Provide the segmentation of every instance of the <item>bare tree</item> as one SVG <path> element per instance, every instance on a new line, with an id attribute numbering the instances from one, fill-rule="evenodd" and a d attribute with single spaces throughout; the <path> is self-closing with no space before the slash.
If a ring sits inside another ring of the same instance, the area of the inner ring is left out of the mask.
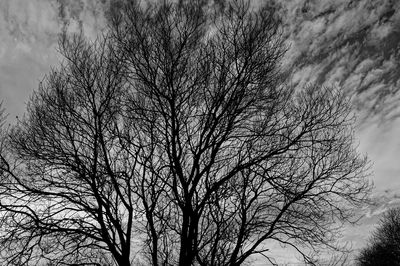
<path id="1" fill-rule="evenodd" d="M 65 58 L 65 64 L 49 74 L 30 100 L 26 117 L 8 133 L 7 144 L 1 151 L 2 181 L 0 185 L 1 244 L 3 262 L 12 265 L 47 263 L 51 265 L 131 265 L 135 253 L 144 263 L 156 265 L 242 265 L 257 253 L 272 261 L 267 243 L 275 242 L 293 247 L 309 262 L 308 252 L 322 247 L 335 248 L 332 243 L 342 222 L 349 222 L 353 216 L 353 209 L 363 203 L 369 189 L 365 174 L 366 159 L 359 156 L 353 146 L 353 119 L 349 101 L 339 89 L 312 86 L 294 89 L 284 84 L 279 65 L 285 50 L 281 34 L 279 17 L 271 6 L 253 8 L 248 1 L 228 1 L 216 10 L 205 1 L 183 1 L 142 5 L 132 1 L 123 4 L 110 15 L 110 32 L 93 44 L 78 37 L 61 39 L 60 49 Z"/>
<path id="2" fill-rule="evenodd" d="M 384 215 L 380 222 L 379 226 L 374 232 L 371 237 L 367 246 L 363 249 L 361 251 L 358 258 L 358 265 L 363 266 L 389 266 L 389 265 L 393 266 L 400 265 L 400 208 L 391 209 L 386 213 Z"/>
<path id="3" fill-rule="evenodd" d="M 40 85 L 30 100 L 26 117 L 15 126 L 9 133 L 7 149 L 3 148 L 1 166 L 7 174 L 2 177 L 0 188 L 1 206 L 1 241 L 3 262 L 12 265 L 34 265 L 47 262 L 51 265 L 77 264 L 82 265 L 109 265 L 108 261 L 111 257 L 119 265 L 130 265 L 130 258 L 132 226 L 134 212 L 130 188 L 130 170 L 135 162 L 128 159 L 128 155 L 123 152 L 117 141 L 118 136 L 114 128 L 118 122 L 122 84 L 122 65 L 116 60 L 114 51 L 106 40 L 89 45 L 77 36 L 71 40 L 61 39 L 60 47 L 65 59 L 65 65 L 51 72 Z"/>

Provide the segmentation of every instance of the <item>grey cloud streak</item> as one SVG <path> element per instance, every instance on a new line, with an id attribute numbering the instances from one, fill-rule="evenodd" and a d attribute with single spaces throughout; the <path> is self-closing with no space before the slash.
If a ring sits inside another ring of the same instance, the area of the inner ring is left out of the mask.
<path id="1" fill-rule="evenodd" d="M 391 119 L 398 116 L 397 103 L 400 98 L 398 91 L 400 84 L 399 56 L 400 26 L 400 2 L 388 0 L 360 0 L 356 1 L 346 0 L 288 0 L 276 2 L 282 6 L 287 42 L 290 47 L 286 57 L 285 65 L 291 74 L 293 86 L 301 86 L 308 83 L 318 83 L 328 85 L 337 84 L 356 96 L 354 101 L 359 112 L 366 116 L 377 115 L 381 118 Z M 0 0 L 0 17 L 3 21 L 0 33 L 6 44 L 0 49 L 0 53 L 11 46 L 15 48 L 15 43 L 22 44 L 29 48 L 37 46 L 49 48 L 54 54 L 58 36 L 62 32 L 82 32 L 90 38 L 95 38 L 97 33 L 105 26 L 104 14 L 121 0 L 40 0 L 30 1 L 12 0 Z"/>
<path id="2" fill-rule="evenodd" d="M 355 95 L 354 101 L 358 110 L 366 117 L 378 115 L 379 119 L 394 119 L 399 113 L 394 109 L 398 106 L 400 81 L 399 58 L 400 24 L 400 2 L 387 0 L 370 0 L 350 1 L 338 0 L 334 1 L 320 0 L 291 0 L 282 3 L 286 27 L 285 31 L 290 47 L 288 52 L 286 65 L 291 71 L 293 85 L 302 85 L 309 83 L 316 83 L 328 85 L 335 84 L 342 87 Z"/>

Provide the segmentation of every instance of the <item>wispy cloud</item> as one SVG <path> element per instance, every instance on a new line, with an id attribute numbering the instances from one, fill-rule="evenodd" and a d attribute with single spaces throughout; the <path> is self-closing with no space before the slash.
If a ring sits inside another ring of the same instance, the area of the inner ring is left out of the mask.
<path id="1" fill-rule="evenodd" d="M 292 70 L 294 83 L 301 86 L 310 82 L 315 82 L 327 85 L 336 84 L 356 95 L 355 103 L 359 111 L 369 115 L 379 115 L 380 119 L 384 118 L 389 119 L 394 117 L 393 106 L 398 103 L 393 98 L 400 99 L 397 92 L 400 75 L 398 55 L 398 46 L 400 39 L 400 2 L 387 0 L 361 0 L 357 1 L 343 0 L 330 1 L 326 0 L 293 0 L 284 2 L 286 25 L 286 32 L 290 48 L 286 60 L 286 66 Z"/>
<path id="2" fill-rule="evenodd" d="M 400 155 L 400 118 L 400 62 L 399 58 L 400 32 L 400 1 L 382 0 L 359 0 L 355 1 L 347 0 L 292 0 L 283 2 L 284 15 L 286 26 L 285 33 L 290 47 L 284 65 L 292 72 L 292 84 L 299 86 L 314 82 L 326 85 L 333 85 L 340 86 L 352 95 L 359 119 L 357 134 L 360 144 L 359 151 L 367 153 L 372 163 L 372 172 L 377 194 L 383 195 L 386 188 L 400 188 L 400 166 L 398 162 Z"/>

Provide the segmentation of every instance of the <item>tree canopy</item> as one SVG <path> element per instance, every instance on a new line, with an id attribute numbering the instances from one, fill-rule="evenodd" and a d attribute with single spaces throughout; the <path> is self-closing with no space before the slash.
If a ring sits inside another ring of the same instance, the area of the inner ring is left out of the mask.
<path id="1" fill-rule="evenodd" d="M 268 244 L 273 242 L 293 247 L 309 262 L 311 252 L 321 247 L 334 248 L 333 242 L 341 223 L 352 221 L 354 208 L 364 203 L 369 187 L 365 172 L 366 159 L 358 154 L 354 146 L 353 117 L 349 98 L 338 88 L 313 86 L 294 88 L 287 84 L 279 64 L 286 50 L 282 33 L 280 19 L 272 4 L 253 8 L 247 0 L 224 1 L 216 7 L 205 1 L 186 1 L 139 4 L 135 1 L 127 1 L 111 12 L 109 30 L 92 43 L 81 36 L 63 36 L 60 40 L 60 51 L 64 58 L 63 64 L 48 74 L 30 99 L 25 117 L 5 133 L 0 150 L 0 242 L 2 263 L 9 265 L 137 265 L 242 265 L 258 253 L 273 263 Z"/>
<path id="2" fill-rule="evenodd" d="M 363 266 L 395 266 L 400 265 L 400 208 L 395 208 L 387 211 L 382 218 L 379 225 L 370 238 L 367 246 L 361 250 L 358 259 L 358 265 Z"/>

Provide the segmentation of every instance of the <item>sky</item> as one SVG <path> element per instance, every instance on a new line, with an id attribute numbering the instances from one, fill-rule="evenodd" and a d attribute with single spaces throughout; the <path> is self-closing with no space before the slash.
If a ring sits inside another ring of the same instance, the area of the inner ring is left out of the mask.
<path id="1" fill-rule="evenodd" d="M 295 86 L 302 86 L 309 83 L 316 83 L 328 86 L 339 86 L 352 95 L 357 117 L 357 134 L 360 152 L 367 153 L 372 163 L 373 180 L 375 185 L 375 195 L 385 193 L 395 198 L 400 190 L 400 165 L 397 161 L 400 157 L 400 123 L 399 117 L 400 77 L 399 56 L 400 34 L 400 1 L 382 0 L 337 0 L 333 1 L 325 0 L 292 0 L 284 2 L 287 41 L 290 47 L 286 57 L 286 63 L 292 75 L 292 81 Z"/>
<path id="2" fill-rule="evenodd" d="M 373 192 L 374 204 L 364 210 L 364 217 L 360 226 L 346 229 L 345 239 L 352 240 L 356 248 L 362 246 L 382 213 L 389 207 L 399 205 L 400 199 L 400 118 L 400 65 L 399 55 L 400 33 L 400 1 L 392 0 L 287 0 L 279 2 L 284 20 L 284 34 L 287 41 L 288 49 L 282 68 L 290 74 L 290 83 L 294 86 L 303 86 L 311 83 L 341 87 L 352 95 L 357 121 L 356 134 L 360 152 L 368 155 L 372 163 L 371 170 L 375 188 Z M 9 121 L 22 116 L 31 93 L 52 67 L 56 67 L 62 59 L 57 52 L 58 35 L 62 32 L 82 32 L 89 38 L 95 38 L 105 24 L 104 13 L 116 0 L 37 0 L 0 0 L 0 99 L 9 114 Z"/>

